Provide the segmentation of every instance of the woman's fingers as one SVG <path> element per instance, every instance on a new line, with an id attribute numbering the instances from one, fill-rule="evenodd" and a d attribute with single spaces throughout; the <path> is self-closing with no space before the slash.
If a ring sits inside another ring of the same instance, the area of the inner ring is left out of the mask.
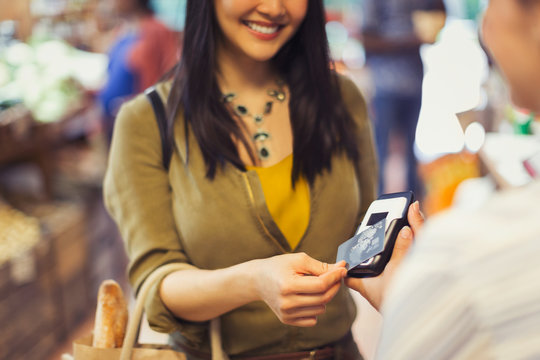
<path id="1" fill-rule="evenodd" d="M 265 301 L 283 323 L 298 326 L 315 326 L 318 316 L 325 312 L 325 306 L 336 294 L 339 290 L 342 280 L 346 275 L 345 263 L 329 264 L 314 259 L 305 254 L 286 254 L 263 260 L 264 267 L 260 267 L 261 270 L 257 287 L 260 292 L 261 299 Z"/>
<path id="2" fill-rule="evenodd" d="M 283 321 L 285 324 L 300 327 L 312 327 L 316 325 L 317 323 L 317 318 L 315 315 L 314 317 L 310 317 L 296 318 L 285 321 Z"/>
<path id="3" fill-rule="evenodd" d="M 330 287 L 325 293 L 311 294 L 296 294 L 288 296 L 282 305 L 282 310 L 286 312 L 297 308 L 308 307 L 313 307 L 317 306 L 324 305 L 331 301 L 338 291 L 341 285 L 341 282 L 339 282 Z"/>
<path id="4" fill-rule="evenodd" d="M 304 253 L 300 253 L 288 257 L 292 260 L 289 266 L 292 271 L 292 276 L 282 283 L 281 291 L 282 295 L 296 294 L 300 293 L 313 294 L 325 293 L 332 285 L 339 281 L 345 276 L 344 271 L 344 263 L 333 264 L 328 264 L 317 260 Z"/>
<path id="5" fill-rule="evenodd" d="M 296 281 L 292 282 L 294 291 L 288 294 L 283 297 L 278 310 L 281 319 L 284 323 L 297 326 L 314 326 L 317 322 L 317 317 L 326 311 L 326 304 L 331 301 L 338 291 L 341 285 L 341 279 L 345 276 L 346 270 L 339 265 L 326 273 L 319 276 L 301 276 Z"/>
<path id="6" fill-rule="evenodd" d="M 326 305 L 318 305 L 316 306 L 312 306 L 300 307 L 288 310 L 283 312 L 283 315 L 288 318 L 296 318 L 311 317 L 315 317 L 320 315 L 324 313 L 326 309 Z"/>
<path id="7" fill-rule="evenodd" d="M 326 273 L 329 269 L 329 264 L 319 261 L 304 253 L 295 254 L 294 258 L 295 262 L 293 266 L 295 267 L 295 271 L 299 274 L 312 275 L 318 276 Z"/>
<path id="8" fill-rule="evenodd" d="M 319 276 L 301 275 L 297 276 L 290 284 L 291 288 L 289 289 L 291 294 L 320 294 L 325 292 L 337 283 L 340 283 L 342 279 L 346 276 L 346 269 L 343 267 L 336 267 Z"/>
<path id="9" fill-rule="evenodd" d="M 315 259 L 304 253 L 299 253 L 294 255 L 295 262 L 294 266 L 295 270 L 298 274 L 319 276 L 327 273 L 336 269 L 344 268 L 346 264 L 346 261 L 341 261 L 335 264 L 329 264 Z"/>

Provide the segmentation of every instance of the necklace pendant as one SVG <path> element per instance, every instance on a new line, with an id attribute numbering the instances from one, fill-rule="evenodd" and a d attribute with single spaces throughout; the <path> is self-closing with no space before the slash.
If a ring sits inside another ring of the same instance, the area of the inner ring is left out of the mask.
<path id="1" fill-rule="evenodd" d="M 280 89 L 280 90 L 271 89 L 267 91 L 267 94 L 273 98 L 274 98 L 279 101 L 282 102 L 286 99 L 286 95 L 284 91 Z"/>
<path id="2" fill-rule="evenodd" d="M 252 140 L 255 146 L 258 158 L 262 161 L 266 161 L 271 156 L 269 148 L 266 142 L 271 137 L 269 132 L 260 128 L 263 124 L 265 120 L 265 116 L 270 115 L 273 109 L 273 105 L 275 100 L 282 102 L 286 100 L 286 94 L 283 89 L 283 81 L 276 81 L 279 88 L 277 89 L 268 89 L 267 93 L 271 98 L 271 100 L 265 102 L 263 109 L 260 113 L 251 113 L 247 106 L 235 102 L 237 95 L 231 92 L 222 95 L 222 100 L 224 104 L 238 116 L 242 118 L 249 117 L 253 120 L 257 129 L 252 136 Z"/>
<path id="3" fill-rule="evenodd" d="M 261 114 L 257 114 L 256 116 L 255 114 L 253 118 L 254 120 L 257 125 L 262 125 L 264 120 L 263 115 Z"/>
<path id="4" fill-rule="evenodd" d="M 235 108 L 235 112 L 240 116 L 244 116 L 248 114 L 248 108 L 242 105 L 237 105 Z"/>
<path id="5" fill-rule="evenodd" d="M 258 150 L 259 156 L 259 157 L 261 160 L 265 160 L 269 158 L 270 157 L 270 153 L 267 147 L 263 146 Z"/>
<path id="6" fill-rule="evenodd" d="M 259 128 L 253 136 L 253 141 L 256 142 L 263 142 L 269 139 L 270 138 L 270 134 L 266 131 L 260 129 Z"/>
<path id="7" fill-rule="evenodd" d="M 228 93 L 223 95 L 222 99 L 224 103 L 228 103 L 232 102 L 235 97 L 236 99 L 236 94 L 234 93 Z"/>
<path id="8" fill-rule="evenodd" d="M 265 105 L 264 111 L 264 115 L 267 115 L 271 113 L 273 105 L 273 101 L 268 101 Z"/>

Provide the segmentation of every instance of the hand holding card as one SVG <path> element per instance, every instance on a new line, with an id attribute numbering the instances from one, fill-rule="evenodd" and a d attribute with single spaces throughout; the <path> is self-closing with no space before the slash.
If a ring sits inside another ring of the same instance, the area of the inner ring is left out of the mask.
<path id="1" fill-rule="evenodd" d="M 255 280 L 257 300 L 263 300 L 284 324 L 303 327 L 315 326 L 317 322 L 317 317 L 325 313 L 327 303 L 337 294 L 345 274 L 344 263 L 339 263 L 331 265 L 317 260 L 304 253 L 290 253 L 263 259 L 258 259 L 251 262 L 252 266 L 250 273 Z"/>

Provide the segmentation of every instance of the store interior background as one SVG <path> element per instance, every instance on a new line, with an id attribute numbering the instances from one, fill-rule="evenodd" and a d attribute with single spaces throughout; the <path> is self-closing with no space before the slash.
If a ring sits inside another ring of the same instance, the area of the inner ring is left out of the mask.
<path id="1" fill-rule="evenodd" d="M 114 278 L 129 291 L 125 278 L 126 260 L 121 240 L 102 203 L 101 185 L 107 161 L 107 146 L 100 123 L 100 111 L 93 99 L 105 80 L 110 34 L 96 30 L 96 13 L 102 10 L 99 0 L 0 0 L 0 325 L 0 359 L 59 359 L 62 352 L 69 352 L 72 339 L 91 332 L 98 286 L 105 279 Z M 454 206 L 477 207 L 496 189 L 523 185 L 533 179 L 522 162 L 540 151 L 538 132 L 531 120 L 535 115 L 511 105 L 499 72 L 490 63 L 481 46 L 478 35 L 481 14 L 487 0 L 446 0 L 447 20 L 434 45 L 423 45 L 421 52 L 425 67 L 422 108 L 418 124 L 415 151 L 420 163 L 419 171 L 426 190 L 421 206 L 428 217 Z M 327 0 L 327 29 L 332 56 L 339 70 L 352 78 L 369 100 L 373 92 L 359 33 L 362 20 L 361 0 Z M 356 295 L 360 309 L 354 332 L 366 359 L 372 358 L 381 321 L 380 315 Z M 389 182 L 386 192 L 403 190 L 405 169 L 401 154 L 402 144 L 394 138 L 391 157 L 385 170 Z M 154 0 L 157 15 L 178 32 L 182 32 L 185 0 Z M 142 341 L 163 341 L 164 337 L 144 328 Z"/>

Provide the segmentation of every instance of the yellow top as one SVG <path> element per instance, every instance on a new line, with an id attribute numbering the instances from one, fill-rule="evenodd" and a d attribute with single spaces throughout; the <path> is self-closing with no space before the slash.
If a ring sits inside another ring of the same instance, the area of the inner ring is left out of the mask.
<path id="1" fill-rule="evenodd" d="M 261 183 L 268 209 L 274 220 L 285 237 L 293 250 L 294 250 L 300 241 L 309 223 L 310 207 L 309 187 L 307 181 L 302 177 L 298 180 L 293 191 L 291 178 L 293 159 L 292 153 L 278 163 L 268 167 L 258 167 L 248 166 L 247 169 L 256 171 Z"/>

